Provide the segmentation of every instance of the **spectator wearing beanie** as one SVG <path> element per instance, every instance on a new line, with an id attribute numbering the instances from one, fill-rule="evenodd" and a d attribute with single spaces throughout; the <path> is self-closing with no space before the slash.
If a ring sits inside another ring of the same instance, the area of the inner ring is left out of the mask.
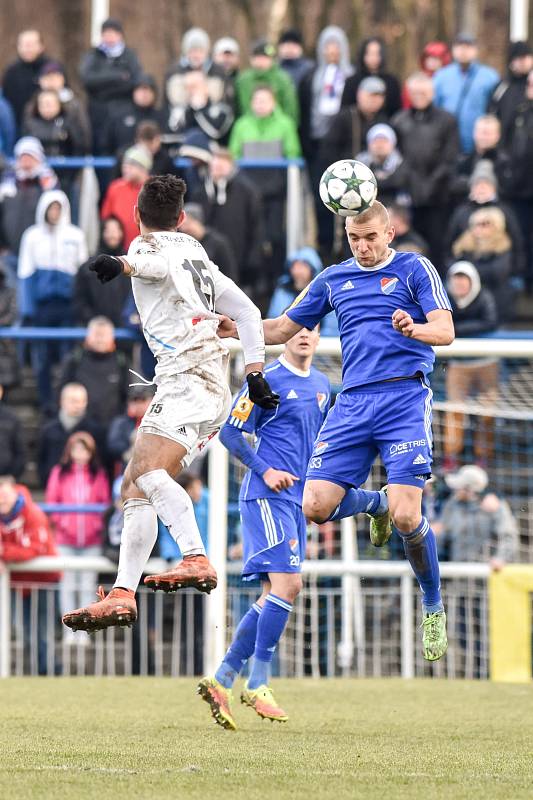
<path id="1" fill-rule="evenodd" d="M 528 42 L 522 41 L 509 43 L 508 60 L 508 68 L 506 77 L 498 84 L 491 99 L 489 111 L 497 116 L 501 123 L 502 129 L 502 140 L 505 147 L 510 144 L 509 139 L 514 126 L 518 107 L 523 103 L 526 91 L 528 76 L 533 68 L 533 51 Z"/>
<path id="2" fill-rule="evenodd" d="M 302 34 L 297 29 L 286 29 L 281 34 L 278 41 L 278 58 L 279 66 L 288 74 L 297 90 L 303 78 L 314 66 L 314 62 L 304 55 Z"/>
<path id="3" fill-rule="evenodd" d="M 142 71 L 136 52 L 126 46 L 122 24 L 119 20 L 109 18 L 103 22 L 101 29 L 101 42 L 82 57 L 79 70 L 81 81 L 88 95 L 88 106 L 93 136 L 93 154 L 98 155 L 106 153 L 107 120 L 114 114 L 127 107 L 131 98 L 131 94 Z"/>
<path id="4" fill-rule="evenodd" d="M 152 164 L 152 156 L 146 148 L 139 145 L 134 145 L 125 152 L 121 165 L 122 177 L 112 181 L 108 188 L 101 207 L 101 219 L 113 216 L 119 220 L 124 230 L 124 247 L 126 252 L 134 238 L 140 234 L 133 217 L 133 209 L 136 204 L 139 193 L 143 185 L 150 175 Z"/>
<path id="5" fill-rule="evenodd" d="M 349 106 L 353 104 L 353 99 L 361 82 L 369 76 L 379 77 L 385 84 L 385 95 L 384 110 L 387 116 L 391 116 L 401 108 L 401 91 L 400 84 L 397 78 L 386 70 L 386 60 L 385 45 L 379 37 L 372 36 L 361 43 L 358 55 L 355 74 L 347 78 L 344 88 L 342 99 L 342 106 Z"/>
<path id="6" fill-rule="evenodd" d="M 184 82 L 184 76 L 191 71 L 202 71 L 207 78 L 210 100 L 215 103 L 219 102 L 225 98 L 226 86 L 226 76 L 222 67 L 214 63 L 210 55 L 211 41 L 206 31 L 198 27 L 193 27 L 186 31 L 182 38 L 180 59 L 168 69 L 164 80 L 166 109 L 165 108 L 166 118 L 171 119 L 175 116 L 180 116 L 181 110 L 186 104 L 186 96 Z"/>
<path id="7" fill-rule="evenodd" d="M 373 172 L 378 182 L 380 201 L 386 205 L 397 203 L 409 204 L 410 200 L 409 191 L 409 176 L 407 166 L 397 147 L 397 138 L 393 129 L 387 124 L 381 123 L 371 127 L 367 134 L 367 149 L 357 155 L 356 159 L 367 165 Z"/>
<path id="8" fill-rule="evenodd" d="M 259 39 L 253 44 L 250 59 L 251 66 L 239 74 L 235 82 L 238 107 L 238 111 L 241 116 L 249 113 L 252 109 L 252 101 L 255 90 L 259 87 L 269 87 L 274 97 L 277 107 L 297 125 L 299 120 L 299 109 L 298 98 L 292 80 L 282 68 L 275 62 L 276 50 L 266 39 Z"/>

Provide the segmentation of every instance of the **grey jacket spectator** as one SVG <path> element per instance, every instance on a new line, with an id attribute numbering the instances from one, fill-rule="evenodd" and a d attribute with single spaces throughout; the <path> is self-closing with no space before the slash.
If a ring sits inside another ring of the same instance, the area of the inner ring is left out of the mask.
<path id="1" fill-rule="evenodd" d="M 18 480 L 23 473 L 26 463 L 26 450 L 24 442 L 21 423 L 18 417 L 12 410 L 8 409 L 2 401 L 3 390 L 0 385 L 0 475 L 12 475 Z"/>
<path id="2" fill-rule="evenodd" d="M 473 263 L 466 261 L 458 261 L 451 266 L 447 274 L 448 293 L 452 306 L 453 318 L 456 337 L 471 337 L 493 331 L 498 327 L 498 312 L 494 295 L 488 288 L 482 288 L 479 274 Z"/>
<path id="3" fill-rule="evenodd" d="M 17 354 L 16 342 L 2 337 L 0 341 L 0 387 L 6 389 L 18 384 L 20 376 L 20 367 Z M 14 324 L 17 318 L 17 289 L 7 283 L 8 268 L 4 262 L 0 259 L 0 326 L 8 327 Z"/>
<path id="4" fill-rule="evenodd" d="M 78 323 L 85 326 L 95 317 L 102 316 L 110 320 L 116 327 L 120 327 L 122 323 L 122 313 L 125 303 L 131 292 L 131 280 L 122 275 L 110 283 L 104 292 L 94 272 L 89 271 L 89 261 L 80 266 L 75 278 L 73 300 L 74 316 Z M 124 234 L 120 221 L 114 217 L 110 217 L 102 221 L 102 232 L 98 253 L 116 256 L 125 254 L 123 242 Z"/>
<path id="5" fill-rule="evenodd" d="M 105 152 L 107 123 L 110 115 L 127 106 L 134 88 L 142 70 L 136 53 L 125 45 L 122 24 L 118 20 L 108 19 L 102 25 L 102 42 L 83 56 L 80 66 L 80 78 L 89 98 L 89 112 L 93 134 L 93 154 L 101 154 Z"/>
<path id="6" fill-rule="evenodd" d="M 502 138 L 504 145 L 510 146 L 509 138 L 514 127 L 518 106 L 523 102 L 528 75 L 533 68 L 533 50 L 527 41 L 510 42 L 508 56 L 508 71 L 506 77 L 498 84 L 491 99 L 489 111 L 497 116 L 501 123 L 502 129 Z"/>
<path id="7" fill-rule="evenodd" d="M 102 317 L 95 317 L 88 325 L 86 339 L 83 348 L 77 348 L 63 363 L 60 380 L 60 387 L 73 382 L 82 384 L 86 388 L 88 397 L 88 413 L 99 423 L 107 427 L 112 418 L 123 412 L 125 407 L 129 381 L 128 362 L 126 356 L 115 348 L 114 327 L 110 321 Z"/>
<path id="8" fill-rule="evenodd" d="M 379 37 L 373 36 L 366 39 L 361 43 L 357 59 L 355 73 L 346 80 L 342 100 L 342 106 L 348 106 L 353 104 L 353 99 L 356 95 L 358 87 L 364 78 L 374 76 L 381 78 L 386 85 L 384 111 L 389 117 L 401 109 L 402 105 L 401 98 L 401 87 L 398 79 L 387 71 L 385 45 Z"/>
<path id="9" fill-rule="evenodd" d="M 21 238 L 26 229 L 34 224 L 37 206 L 41 195 L 44 191 L 55 189 L 58 185 L 57 175 L 47 166 L 43 148 L 40 142 L 33 137 L 22 137 L 15 146 L 15 163 L 13 171 L 7 169 L 2 176 L 0 187 L 0 213 L 1 217 L 0 230 L 0 243 L 14 254 L 18 254 Z"/>
<path id="10" fill-rule="evenodd" d="M 375 125 L 388 122 L 388 118 L 384 110 L 385 90 L 385 83 L 378 77 L 368 77 L 361 82 L 357 90 L 355 103 L 342 109 L 332 120 L 328 131 L 322 140 L 320 147 L 321 156 L 325 165 L 344 158 L 352 158 L 365 148 L 368 131 Z"/>
<path id="11" fill-rule="evenodd" d="M 11 105 L 13 109 L 18 130 L 20 129 L 23 113 L 26 105 L 33 95 L 38 87 L 38 75 L 43 65 L 48 59 L 44 52 L 44 48 L 40 32 L 34 29 L 28 29 L 19 33 L 17 40 L 18 59 L 7 67 L 2 80 L 3 92 L 5 97 Z"/>
<path id="12" fill-rule="evenodd" d="M 494 567 L 518 560 L 518 534 L 516 521 L 507 502 L 492 493 L 485 493 L 488 485 L 488 475 L 482 468 L 472 465 L 465 465 L 457 473 L 446 475 L 446 482 L 453 492 L 450 498 L 444 503 L 440 518 L 434 527 L 438 535 L 439 546 L 447 549 L 448 560 L 464 562 L 475 561 L 492 561 Z"/>
<path id="13" fill-rule="evenodd" d="M 213 155 L 203 182 L 197 188 L 193 193 L 191 199 L 200 204 L 204 211 L 206 225 L 217 231 L 227 235 L 236 258 L 240 285 L 249 285 L 261 269 L 263 258 L 264 228 L 261 199 L 258 190 L 238 168 L 229 151 L 217 149 Z"/>
<path id="14" fill-rule="evenodd" d="M 58 414 L 42 426 L 39 433 L 37 464 L 41 485 L 45 487 L 52 468 L 59 462 L 70 434 L 80 431 L 84 431 L 90 433 L 96 441 L 99 455 L 103 462 L 105 455 L 105 433 L 104 428 L 88 415 L 87 407 L 88 403 L 87 391 L 82 384 L 71 383 L 64 386 L 61 391 Z"/>

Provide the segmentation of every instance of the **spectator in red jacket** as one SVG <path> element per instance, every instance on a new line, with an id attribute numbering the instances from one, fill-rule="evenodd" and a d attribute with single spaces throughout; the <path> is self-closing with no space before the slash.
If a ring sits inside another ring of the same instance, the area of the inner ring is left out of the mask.
<path id="1" fill-rule="evenodd" d="M 121 170 L 123 176 L 112 181 L 108 188 L 101 207 L 101 218 L 105 219 L 111 216 L 116 217 L 120 222 L 124 230 L 124 245 L 126 252 L 133 239 L 140 233 L 133 217 L 133 209 L 136 204 L 139 193 L 144 183 L 150 175 L 153 161 L 152 156 L 148 149 L 140 145 L 136 145 L 127 149 L 124 155 Z"/>
<path id="2" fill-rule="evenodd" d="M 11 475 L 0 476 L 0 561 L 9 564 L 28 561 L 37 557 L 57 554 L 47 518 L 41 509 L 34 503 L 27 488 L 16 483 Z M 30 590 L 29 584 L 56 583 L 60 577 L 57 573 L 27 573 L 23 571 L 11 572 L 11 580 L 13 591 L 13 609 L 22 603 L 24 653 L 28 657 L 31 644 L 30 624 L 37 605 L 37 667 L 40 675 L 47 674 L 48 659 L 47 640 L 48 603 L 55 604 L 55 594 L 44 589 Z"/>
<path id="3" fill-rule="evenodd" d="M 69 437 L 59 464 L 52 469 L 46 489 L 46 499 L 47 503 L 72 504 L 109 504 L 111 496 L 108 480 L 105 472 L 100 466 L 96 456 L 96 445 L 92 436 L 84 431 L 78 431 Z M 69 512 L 52 514 L 51 519 L 54 526 L 56 540 L 60 553 L 67 556 L 99 556 L 102 552 L 102 538 L 103 524 L 102 513 Z M 96 588 L 96 574 L 91 571 L 70 572 L 66 573 L 60 588 L 60 600 L 61 612 L 65 613 L 74 604 L 89 604 L 93 599 Z M 86 637 L 79 637 L 72 632 L 65 631 L 66 642 L 83 644 L 89 641 Z"/>

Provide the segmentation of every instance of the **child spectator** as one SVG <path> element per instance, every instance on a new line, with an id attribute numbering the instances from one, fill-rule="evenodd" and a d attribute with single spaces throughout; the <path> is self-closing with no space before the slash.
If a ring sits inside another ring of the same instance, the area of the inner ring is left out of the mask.
<path id="1" fill-rule="evenodd" d="M 110 490 L 105 471 L 100 467 L 96 454 L 96 445 L 92 436 L 85 432 L 76 432 L 69 437 L 60 461 L 52 470 L 46 488 L 46 502 L 61 504 L 106 504 L 110 502 Z M 55 533 L 55 539 L 61 554 L 67 556 L 97 556 L 102 554 L 102 541 L 103 521 L 101 513 L 68 512 L 50 514 Z M 60 587 L 60 605 L 62 614 L 77 604 L 84 605 L 92 601 L 96 587 L 96 574 L 90 571 L 66 571 Z M 70 642 L 82 641 L 71 631 L 64 631 L 65 638 Z"/>

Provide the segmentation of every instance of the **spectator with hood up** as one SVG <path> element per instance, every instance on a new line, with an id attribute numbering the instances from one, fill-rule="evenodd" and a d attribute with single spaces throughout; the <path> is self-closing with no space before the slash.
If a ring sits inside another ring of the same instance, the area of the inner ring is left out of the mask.
<path id="1" fill-rule="evenodd" d="M 107 124 L 111 115 L 117 114 L 129 105 L 132 92 L 142 71 L 136 53 L 126 46 L 122 24 L 119 20 L 110 18 L 103 22 L 101 29 L 101 42 L 84 55 L 80 65 L 80 77 L 89 99 L 89 113 L 93 136 L 93 154 L 98 155 L 106 153 Z"/>
<path id="2" fill-rule="evenodd" d="M 431 77 L 441 68 L 448 65 L 452 59 L 450 49 L 446 43 L 439 41 L 431 41 L 423 49 L 420 59 L 420 67 L 422 72 Z M 407 84 L 404 84 L 402 91 L 402 108 L 411 108 L 411 103 Z"/>
<path id="3" fill-rule="evenodd" d="M 379 37 L 372 36 L 361 43 L 358 55 L 355 74 L 347 78 L 344 88 L 342 99 L 342 106 L 349 106 L 353 104 L 353 99 L 361 82 L 367 77 L 372 76 L 379 77 L 385 84 L 385 95 L 384 110 L 387 116 L 391 116 L 401 108 L 401 93 L 400 84 L 397 78 L 386 71 L 386 62 L 385 45 Z"/>
<path id="4" fill-rule="evenodd" d="M 271 299 L 266 317 L 271 318 L 282 315 L 298 296 L 323 269 L 323 264 L 317 252 L 312 247 L 303 247 L 290 255 L 287 259 L 284 273 L 279 279 Z M 320 323 L 320 330 L 321 336 L 338 336 L 338 326 L 334 312 L 330 312 Z"/>
<path id="5" fill-rule="evenodd" d="M 70 222 L 70 206 L 67 196 L 61 191 L 55 190 L 42 194 L 36 212 L 36 224 L 27 229 L 21 241 L 18 269 L 21 315 L 28 322 L 36 326 L 49 327 L 68 327 L 73 324 L 72 301 L 75 276 L 80 266 L 89 257 L 84 232 Z M 37 379 L 41 406 L 46 407 L 52 401 L 51 366 L 58 362 L 68 349 L 68 342 L 39 340 L 31 344 L 32 363 Z"/>

